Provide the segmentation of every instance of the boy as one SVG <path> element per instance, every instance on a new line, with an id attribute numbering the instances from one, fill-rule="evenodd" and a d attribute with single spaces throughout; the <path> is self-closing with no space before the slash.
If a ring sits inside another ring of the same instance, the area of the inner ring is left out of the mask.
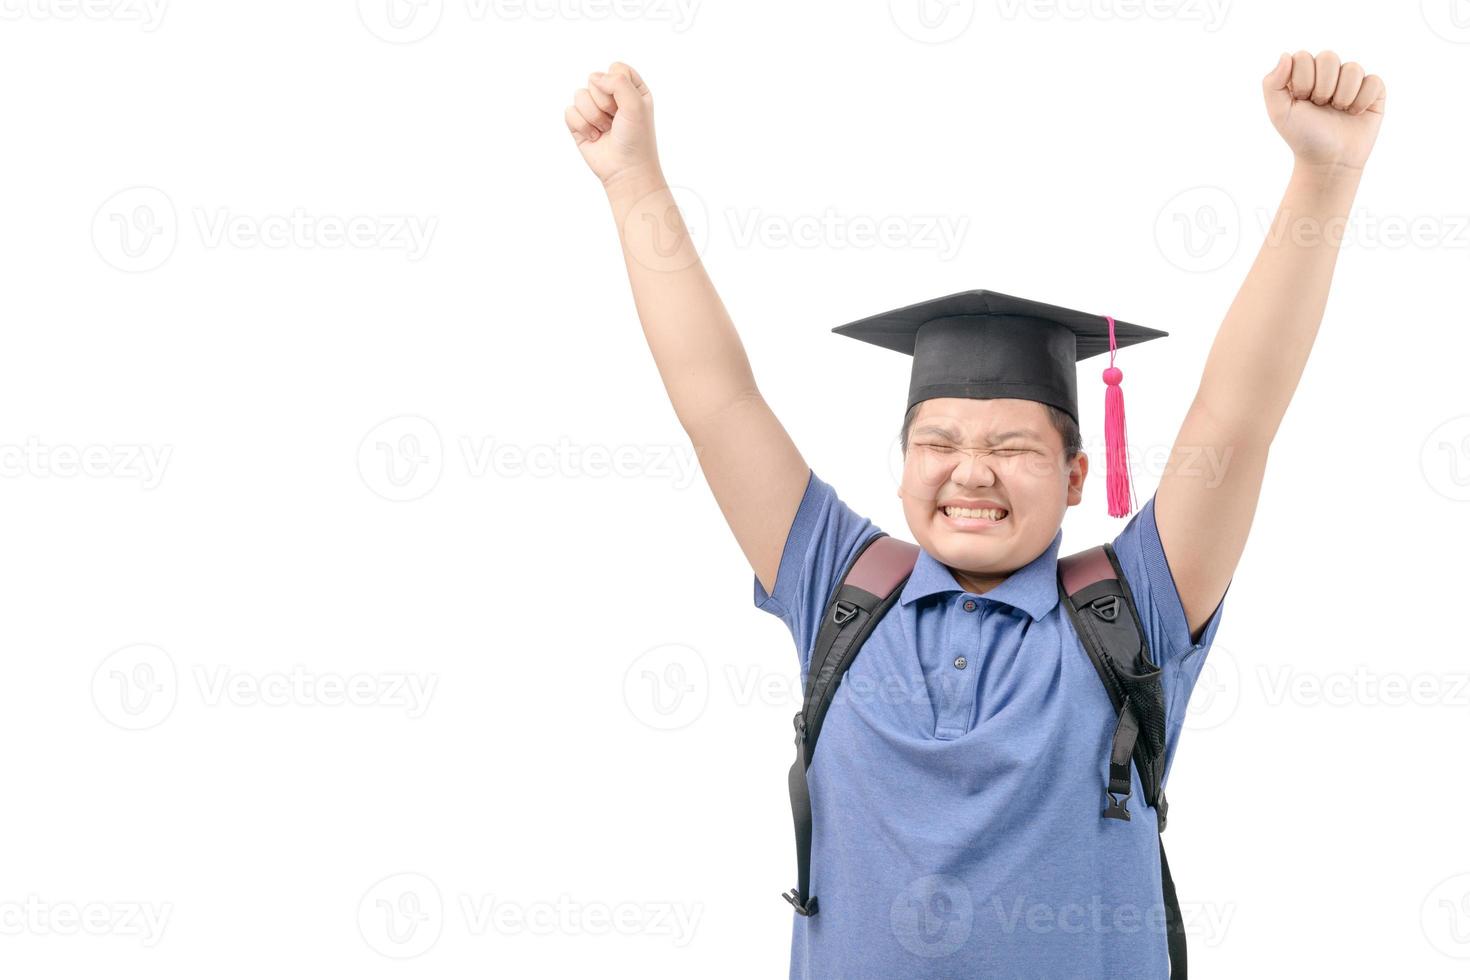
<path id="1" fill-rule="evenodd" d="M 1156 808 L 1135 806 L 1130 820 L 1101 819 L 1096 787 L 1113 716 L 1107 695 L 1058 602 L 1057 563 L 1064 510 L 1079 503 L 1090 462 L 1080 448 L 1071 357 L 1087 357 L 1101 335 L 1120 347 L 1158 334 L 1000 294 L 978 292 L 947 297 L 850 324 L 845 333 L 914 354 L 900 494 L 908 527 L 921 549 L 899 599 L 866 641 L 830 711 L 810 771 L 812 892 L 821 895 L 820 913 L 795 901 L 791 977 L 1161 977 L 1170 975 L 1170 948 L 1161 913 L 1161 859 Z M 1305 365 L 1323 312 L 1342 229 L 1383 116 L 1385 84 L 1332 53 L 1282 55 L 1262 84 L 1269 118 L 1295 154 L 1295 167 L 1268 237 L 1221 326 L 1157 491 L 1112 543 L 1162 678 L 1168 723 L 1164 774 L 1251 523 L 1269 449 Z M 847 506 L 810 468 L 763 400 L 736 333 L 687 236 L 663 236 L 656 251 L 639 251 L 648 222 L 667 232 L 674 206 L 656 156 L 650 91 L 632 67 L 616 62 L 575 93 L 565 119 L 580 151 L 609 194 L 642 327 L 677 416 L 701 454 L 704 474 L 754 573 L 756 605 L 783 618 L 793 632 L 805 681 L 821 617 L 844 568 L 878 529 Z M 1127 514 L 1126 475 L 1110 472 L 1110 513 Z M 1029 383 L 1012 386 L 995 363 L 1002 352 Z M 1204 454 L 1224 469 L 1195 463 Z"/>

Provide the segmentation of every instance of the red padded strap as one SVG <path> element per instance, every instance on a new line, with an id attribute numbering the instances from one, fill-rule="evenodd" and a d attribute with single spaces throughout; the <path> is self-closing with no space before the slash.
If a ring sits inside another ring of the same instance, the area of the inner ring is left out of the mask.
<path id="1" fill-rule="evenodd" d="M 860 588 L 878 597 L 885 597 L 913 570 L 919 551 L 918 545 L 885 535 L 876 539 L 865 548 L 846 577 L 843 583 Z"/>
<path id="2" fill-rule="evenodd" d="M 1117 577 L 1102 545 L 1094 547 L 1063 558 L 1059 560 L 1064 591 L 1069 595 L 1073 595 L 1096 582 Z"/>

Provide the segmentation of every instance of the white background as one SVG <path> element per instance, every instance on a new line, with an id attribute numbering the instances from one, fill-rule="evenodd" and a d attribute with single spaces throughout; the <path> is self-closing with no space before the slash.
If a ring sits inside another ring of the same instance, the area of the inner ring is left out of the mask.
<path id="1" fill-rule="evenodd" d="M 697 472 L 641 337 L 605 198 L 565 133 L 561 111 L 589 72 L 626 59 L 653 89 L 663 159 L 769 400 L 816 471 L 887 531 L 907 536 L 892 474 L 909 362 L 828 332 L 854 318 L 960 289 L 987 288 L 1113 314 L 1172 334 L 1121 356 L 1140 500 L 1151 494 L 1219 323 L 1259 245 L 1292 163 L 1263 109 L 1258 83 L 1282 50 L 1331 48 L 1386 77 L 1390 98 L 1316 348 L 1275 447 L 1256 521 L 1171 776 L 1170 856 L 1188 914 L 1194 975 L 1462 977 L 1470 961 L 1470 869 L 1463 750 L 1469 716 L 1461 557 L 1470 546 L 1470 407 L 1464 387 L 1470 7 L 1463 0 L 1387 3 L 1157 1 L 1147 12 L 1098 0 L 934 4 L 925 29 L 914 1 L 804 4 L 429 0 L 392 26 L 384 3 L 3 0 L 1 30 L 0 582 L 4 799 L 0 809 L 0 973 L 20 977 L 352 976 L 357 977 L 785 976 L 795 870 L 785 782 L 798 665 L 785 626 L 751 606 L 752 577 Z M 1099 470 L 1063 535 L 1068 552 L 1112 536 Z M 1086 447 L 1100 457 L 1101 361 L 1079 371 Z"/>

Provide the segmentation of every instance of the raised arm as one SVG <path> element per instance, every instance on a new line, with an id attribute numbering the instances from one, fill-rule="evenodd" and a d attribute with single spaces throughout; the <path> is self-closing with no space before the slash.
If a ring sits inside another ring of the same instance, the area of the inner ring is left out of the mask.
<path id="1" fill-rule="evenodd" d="M 1157 525 L 1193 638 L 1207 622 L 1226 591 L 1244 547 L 1262 484 L 1268 451 L 1303 372 L 1322 317 L 1341 240 L 1362 171 L 1374 143 L 1384 111 L 1385 84 L 1355 63 L 1342 64 L 1330 50 L 1314 57 L 1306 51 L 1282 58 L 1262 82 L 1270 120 L 1294 152 L 1295 164 L 1286 192 L 1259 254 L 1216 335 L 1196 397 L 1181 427 L 1154 501 Z"/>
<path id="2" fill-rule="evenodd" d="M 593 73 L 566 111 L 566 122 L 582 156 L 604 185 L 620 234 L 624 258 L 642 328 L 678 420 L 691 439 L 705 477 L 726 520 L 762 585 L 772 592 L 786 537 L 807 485 L 809 470 L 806 462 L 759 392 L 740 338 L 702 264 L 663 175 L 656 150 L 651 93 L 637 72 L 623 63 L 613 63 L 606 73 Z"/>

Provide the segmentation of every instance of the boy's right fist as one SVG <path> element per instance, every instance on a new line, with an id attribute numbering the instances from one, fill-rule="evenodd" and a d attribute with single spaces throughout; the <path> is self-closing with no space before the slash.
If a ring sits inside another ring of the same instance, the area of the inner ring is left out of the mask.
<path id="1" fill-rule="evenodd" d="M 576 90 L 572 104 L 565 109 L 565 121 L 584 160 L 605 185 L 620 175 L 636 170 L 659 171 L 654 132 L 651 93 L 633 67 L 615 61 L 606 72 L 594 72 L 589 76 L 588 87 Z"/>

